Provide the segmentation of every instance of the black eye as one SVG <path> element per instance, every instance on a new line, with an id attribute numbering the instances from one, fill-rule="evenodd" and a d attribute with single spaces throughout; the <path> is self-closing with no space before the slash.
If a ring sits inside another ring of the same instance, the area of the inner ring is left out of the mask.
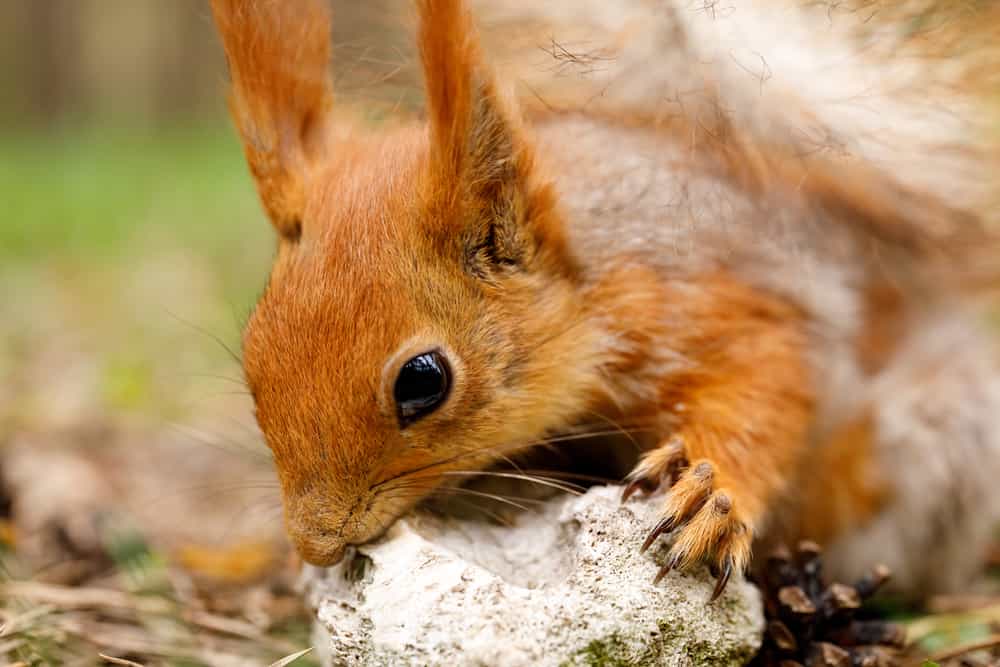
<path id="1" fill-rule="evenodd" d="M 404 427 L 436 409 L 447 397 L 451 380 L 448 364 L 442 354 L 436 351 L 431 351 L 412 358 L 401 367 L 394 386 L 394 398 L 396 403 L 400 425 Z"/>

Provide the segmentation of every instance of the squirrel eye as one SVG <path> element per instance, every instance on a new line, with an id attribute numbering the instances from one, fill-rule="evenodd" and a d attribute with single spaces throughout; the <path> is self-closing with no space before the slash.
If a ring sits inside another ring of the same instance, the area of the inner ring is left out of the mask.
<path id="1" fill-rule="evenodd" d="M 450 388 L 451 379 L 448 365 L 442 354 L 437 351 L 431 351 L 412 358 L 401 367 L 394 386 L 394 394 L 400 425 L 404 427 L 436 409 L 446 398 Z"/>

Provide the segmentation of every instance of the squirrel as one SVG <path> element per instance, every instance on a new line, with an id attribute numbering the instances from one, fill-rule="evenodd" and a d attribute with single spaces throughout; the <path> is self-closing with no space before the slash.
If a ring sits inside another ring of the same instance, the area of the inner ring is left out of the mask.
<path id="1" fill-rule="evenodd" d="M 425 119 L 367 127 L 337 117 L 331 73 L 331 11 L 323 0 L 211 0 L 231 76 L 231 111 L 261 200 L 279 239 L 271 276 L 244 329 L 244 373 L 280 479 L 287 530 L 302 559 L 321 566 L 338 562 L 347 546 L 372 540 L 434 489 L 556 437 L 615 425 L 634 430 L 644 451 L 625 480 L 624 497 L 662 490 L 662 519 L 645 538 L 645 548 L 666 533 L 674 536 L 659 576 L 705 563 L 718 575 L 712 599 L 751 564 L 751 551 L 774 541 L 809 538 L 826 546 L 828 569 L 847 577 L 880 560 L 893 568 L 899 589 L 925 593 L 959 587 L 980 563 L 1000 510 L 1000 385 L 993 342 L 980 314 L 1000 274 L 995 178 L 1000 153 L 976 102 L 976 84 L 1000 70 L 981 66 L 985 57 L 914 57 L 928 40 L 863 11 L 758 1 L 738 4 L 723 15 L 678 3 L 622 2 L 648 11 L 646 17 L 586 1 L 576 9 L 606 41 L 596 66 L 546 100 L 512 94 L 486 59 L 468 7 L 460 0 L 415 0 L 426 97 Z M 950 49 L 973 33 L 940 29 L 933 48 Z M 508 3 L 528 19 L 560 3 Z M 999 21 L 984 17 L 981 30 L 998 32 Z M 563 65 L 585 61 L 566 50 Z"/>

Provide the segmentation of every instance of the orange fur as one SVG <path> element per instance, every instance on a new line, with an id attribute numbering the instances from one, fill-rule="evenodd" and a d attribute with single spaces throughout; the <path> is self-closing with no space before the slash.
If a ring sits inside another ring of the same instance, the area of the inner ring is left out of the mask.
<path id="1" fill-rule="evenodd" d="M 212 0 L 213 15 L 222 38 L 232 84 L 231 104 L 232 114 L 243 140 L 247 159 L 264 205 L 275 226 L 283 237 L 295 237 L 299 232 L 308 186 L 308 170 L 325 140 L 325 117 L 332 101 L 332 87 L 329 76 L 330 40 L 329 10 L 323 0 Z"/>
<path id="2" fill-rule="evenodd" d="M 476 71 L 479 66 L 478 48 L 472 32 L 470 18 L 464 8 L 458 3 L 436 0 L 422 0 L 419 5 L 422 18 L 418 39 L 419 48 L 426 77 L 427 102 L 432 148 L 440 153 L 437 157 L 446 178 L 455 179 L 468 160 L 469 138 L 472 128 L 474 106 L 478 103 L 477 96 L 490 94 L 480 88 L 484 85 L 481 73 Z"/>
<path id="3" fill-rule="evenodd" d="M 273 452 L 284 494 L 287 527 L 302 556 L 311 563 L 333 563 L 347 544 L 364 542 L 448 480 L 447 473 L 478 469 L 553 435 L 584 427 L 594 414 L 614 413 L 624 423 L 653 422 L 659 447 L 647 453 L 630 478 L 649 487 L 676 485 L 665 501 L 663 528 L 677 529 L 669 563 L 683 567 L 706 559 L 724 570 L 743 570 L 750 557 L 751 540 L 784 511 L 789 485 L 809 462 L 807 451 L 825 397 L 819 395 L 822 344 L 816 330 L 824 320 L 788 294 L 768 287 L 723 252 L 723 258 L 674 266 L 667 260 L 680 253 L 653 233 L 670 224 L 684 225 L 657 206 L 638 249 L 616 229 L 581 222 L 588 215 L 604 221 L 587 188 L 610 187 L 598 175 L 567 196 L 571 159 L 564 170 L 550 168 L 483 62 L 466 8 L 457 0 L 420 0 L 419 42 L 427 90 L 428 126 L 383 127 L 376 137 L 359 130 L 333 141 L 325 129 L 332 92 L 328 81 L 329 19 L 320 1 L 212 0 L 230 65 L 233 114 L 266 210 L 283 237 L 266 290 L 243 335 L 245 370 L 259 422 Z M 964 245 L 967 217 L 931 197 L 914 199 L 874 168 L 816 160 L 799 162 L 785 148 L 743 138 L 735 127 L 716 127 L 689 147 L 705 160 L 680 167 L 674 162 L 663 170 L 687 169 L 700 178 L 708 172 L 735 201 L 784 196 L 788 208 L 811 220 L 818 212 L 839 229 L 851 229 L 864 250 L 871 242 L 915 257 Z M 398 420 L 392 390 L 398 371 L 407 358 L 433 349 L 447 357 L 452 379 L 446 402 L 405 429 Z M 838 477 L 856 477 L 867 460 L 867 438 L 846 434 L 832 437 L 825 483 L 818 487 L 851 505 L 850 518 L 859 520 L 878 505 L 869 491 Z M 640 132 L 643 141 L 666 147 L 675 137 L 661 123 L 590 116 L 593 127 Z M 852 342 L 863 358 L 868 343 L 886 333 L 878 319 Z M 770 212 L 751 208 L 741 224 L 766 228 Z M 872 343 L 872 371 L 892 352 Z M 807 512 L 820 514 L 818 496 L 806 503 Z M 830 518 L 828 533 L 845 528 L 840 518 Z M 857 252 L 857 264 L 867 267 L 874 261 Z M 599 171 L 601 156 L 584 156 Z"/>
<path id="4" fill-rule="evenodd" d="M 805 360 L 807 342 L 802 315 L 780 300 L 746 288 L 726 276 L 698 275 L 695 289 L 685 285 L 675 293 L 668 287 L 664 296 L 674 327 L 657 342 L 681 353 L 688 363 L 661 380 L 658 396 L 659 412 L 673 437 L 666 447 L 679 440 L 694 467 L 682 476 L 668 498 L 667 517 L 687 517 L 691 525 L 682 528 L 672 551 L 681 566 L 704 559 L 723 561 L 730 557 L 739 571 L 748 564 L 750 540 L 781 493 L 801 457 L 813 412 L 812 381 Z M 632 479 L 661 479 L 669 462 L 653 449 L 638 465 Z M 723 515 L 714 512 L 712 500 L 724 497 L 731 501 L 732 509 Z M 692 483 L 698 460 L 710 472 L 710 479 Z M 704 509 L 691 506 L 705 501 Z"/>
<path id="5" fill-rule="evenodd" d="M 798 486 L 801 509 L 795 514 L 800 523 L 793 528 L 788 536 L 790 540 L 808 539 L 823 544 L 828 543 L 854 526 L 862 525 L 889 502 L 891 494 L 886 479 L 881 479 L 874 459 L 875 437 L 872 419 L 868 416 L 850 422 L 839 428 L 818 450 L 816 460 L 811 462 Z M 826 470 L 829 474 L 817 476 L 812 470 Z"/>
<path id="6" fill-rule="evenodd" d="M 900 289 L 883 281 L 874 281 L 864 290 L 863 309 L 863 323 L 855 342 L 859 362 L 863 370 L 870 375 L 874 375 L 885 368 L 903 339 L 907 324 L 907 305 L 905 297 Z"/>

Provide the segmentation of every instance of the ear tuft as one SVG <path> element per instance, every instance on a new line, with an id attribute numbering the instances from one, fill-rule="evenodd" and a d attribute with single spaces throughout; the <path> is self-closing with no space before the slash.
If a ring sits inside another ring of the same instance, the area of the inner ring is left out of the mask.
<path id="1" fill-rule="evenodd" d="M 419 0 L 420 20 L 418 43 L 424 71 L 432 149 L 435 159 L 442 168 L 458 171 L 465 157 L 466 141 L 470 133 L 473 107 L 473 77 L 479 67 L 479 54 L 470 17 L 462 2 L 455 0 Z"/>
<path id="2" fill-rule="evenodd" d="M 568 277 L 578 276 L 578 268 L 568 246 L 552 187 L 536 173 L 533 147 L 522 128 L 515 107 L 499 94 L 490 68 L 483 62 L 475 30 L 463 0 L 417 0 L 420 16 L 419 46 L 424 68 L 431 147 L 431 162 L 428 224 L 443 243 L 452 244 L 462 256 L 463 265 L 471 274 L 489 279 L 531 267 Z"/>
<path id="3" fill-rule="evenodd" d="M 330 18 L 328 8 L 323 0 L 212 0 L 213 15 L 222 39 L 231 78 L 231 112 L 244 144 L 245 153 L 263 204 L 274 225 L 283 237 L 293 239 L 300 234 L 309 170 L 324 149 L 327 115 L 332 102 L 332 86 L 329 72 L 330 46 Z"/>
<path id="4" fill-rule="evenodd" d="M 528 147 L 521 136 L 514 112 L 497 92 L 491 70 L 483 61 L 470 15 L 461 0 L 419 0 L 420 17 L 419 46 L 424 68 L 435 197 L 443 212 L 438 216 L 442 221 L 460 224 L 473 218 L 478 224 L 472 231 L 475 256 L 493 258 L 498 264 L 509 264 L 522 253 L 516 245 L 527 237 L 518 227 L 528 193 L 526 179 L 530 164 Z M 464 213 L 459 215 L 452 208 L 461 202 Z"/>
<path id="5" fill-rule="evenodd" d="M 477 35 L 468 12 L 461 0 L 418 0 L 421 17 L 419 36 L 419 48 L 423 62 L 431 138 L 432 156 L 443 178 L 489 186 L 514 176 L 515 162 L 518 156 L 516 116 L 497 92 L 492 73 L 481 57 Z"/>

